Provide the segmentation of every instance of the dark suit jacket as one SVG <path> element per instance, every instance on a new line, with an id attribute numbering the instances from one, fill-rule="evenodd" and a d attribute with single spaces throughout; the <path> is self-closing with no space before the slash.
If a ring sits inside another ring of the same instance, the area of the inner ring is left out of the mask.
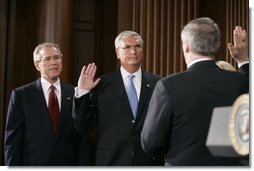
<path id="1" fill-rule="evenodd" d="M 140 133 L 142 129 L 144 120 L 146 116 L 147 110 L 151 95 L 156 83 L 160 77 L 156 75 L 142 71 L 142 81 L 140 97 L 136 121 L 133 117 L 120 71 L 118 70 L 109 74 L 102 76 L 100 81 L 96 88 L 92 93 L 92 99 L 89 100 L 90 95 L 86 95 L 76 100 L 76 108 L 78 125 L 83 129 L 89 131 L 88 125 L 93 123 L 93 126 L 98 125 L 99 134 L 96 155 L 96 165 L 115 165 L 126 166 L 139 165 L 143 166 L 150 165 L 163 165 L 163 159 L 151 156 L 143 152 L 140 141 Z M 95 107 L 93 111 L 88 114 L 88 106 Z"/>
<path id="2" fill-rule="evenodd" d="M 142 146 L 146 152 L 152 154 L 164 150 L 166 151 L 166 165 L 187 166 L 201 166 L 205 165 L 209 166 L 218 165 L 239 165 L 238 160 L 229 158 L 215 157 L 211 154 L 206 146 L 206 140 L 209 128 L 212 112 L 214 107 L 225 106 L 231 106 L 235 100 L 239 95 L 248 91 L 248 82 L 242 73 L 229 71 L 219 69 L 213 61 L 203 61 L 192 65 L 187 71 L 169 76 L 159 81 L 156 86 L 150 102 L 148 112 L 141 135 Z"/>
<path id="3" fill-rule="evenodd" d="M 78 164 L 78 157 L 77 153 L 79 148 L 78 143 L 79 137 L 73 125 L 72 114 L 72 101 L 74 93 L 74 87 L 69 85 L 61 84 L 62 97 L 61 102 L 61 107 L 59 127 L 59 132 L 58 136 L 55 136 L 51 128 L 48 110 L 44 95 L 41 87 L 40 78 L 38 80 L 29 84 L 16 89 L 12 92 L 9 104 L 6 124 L 4 148 L 5 158 L 5 164 L 13 166 L 36 166 L 65 165 L 69 166 Z"/>

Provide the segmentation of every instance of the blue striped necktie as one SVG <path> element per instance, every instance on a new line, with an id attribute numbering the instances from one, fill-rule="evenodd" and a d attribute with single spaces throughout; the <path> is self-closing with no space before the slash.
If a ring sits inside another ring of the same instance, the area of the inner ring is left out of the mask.
<path id="1" fill-rule="evenodd" d="M 135 76 L 136 75 L 129 75 L 127 79 L 128 79 L 126 87 L 127 95 L 128 95 L 129 103 L 131 107 L 132 113 L 134 117 L 135 119 L 136 117 L 138 106 L 138 99 L 136 91 L 134 86 L 133 81 L 132 81 Z"/>

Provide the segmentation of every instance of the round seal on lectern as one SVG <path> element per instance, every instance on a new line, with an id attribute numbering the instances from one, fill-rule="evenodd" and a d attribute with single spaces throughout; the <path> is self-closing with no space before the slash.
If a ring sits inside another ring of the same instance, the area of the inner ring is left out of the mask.
<path id="1" fill-rule="evenodd" d="M 249 94 L 243 94 L 236 99 L 232 107 L 232 112 L 230 116 L 229 123 L 229 134 L 232 145 L 234 149 L 239 155 L 244 156 L 249 154 L 249 140 L 250 136 L 249 131 L 250 133 L 249 114 Z"/>

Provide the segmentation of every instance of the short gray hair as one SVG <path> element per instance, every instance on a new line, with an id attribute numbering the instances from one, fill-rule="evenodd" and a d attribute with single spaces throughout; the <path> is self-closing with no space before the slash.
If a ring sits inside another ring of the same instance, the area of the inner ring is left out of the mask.
<path id="1" fill-rule="evenodd" d="M 143 45 L 143 40 L 139 34 L 133 31 L 127 31 L 129 30 L 121 32 L 116 38 L 115 41 L 115 48 L 118 49 L 116 48 L 120 47 L 121 43 L 122 40 L 128 37 L 137 37 L 138 39 L 138 41 L 142 47 Z"/>
<path id="2" fill-rule="evenodd" d="M 182 42 L 187 43 L 191 50 L 198 54 L 215 57 L 220 45 L 221 34 L 218 26 L 212 19 L 205 17 L 201 17 L 203 18 L 198 18 L 191 21 L 186 25 L 182 31 L 181 36 Z"/>
<path id="3" fill-rule="evenodd" d="M 42 57 L 39 52 L 40 52 L 40 50 L 44 48 L 48 48 L 52 47 L 56 48 L 58 53 L 61 59 L 63 55 L 62 54 L 58 45 L 54 43 L 45 42 L 40 44 L 35 48 L 35 49 L 33 53 L 33 59 L 34 63 L 40 62 L 42 59 Z"/>

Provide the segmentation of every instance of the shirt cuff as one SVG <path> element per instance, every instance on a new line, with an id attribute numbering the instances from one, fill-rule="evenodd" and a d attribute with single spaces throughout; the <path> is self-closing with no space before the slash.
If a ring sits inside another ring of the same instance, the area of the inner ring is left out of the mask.
<path id="1" fill-rule="evenodd" d="M 84 95 L 91 92 L 90 91 L 90 90 L 81 89 L 77 87 L 75 87 L 75 98 L 79 98 Z"/>
<path id="2" fill-rule="evenodd" d="M 243 62 L 239 62 L 238 64 L 238 68 L 239 68 L 245 64 L 249 63 L 249 61 L 245 61 Z"/>

